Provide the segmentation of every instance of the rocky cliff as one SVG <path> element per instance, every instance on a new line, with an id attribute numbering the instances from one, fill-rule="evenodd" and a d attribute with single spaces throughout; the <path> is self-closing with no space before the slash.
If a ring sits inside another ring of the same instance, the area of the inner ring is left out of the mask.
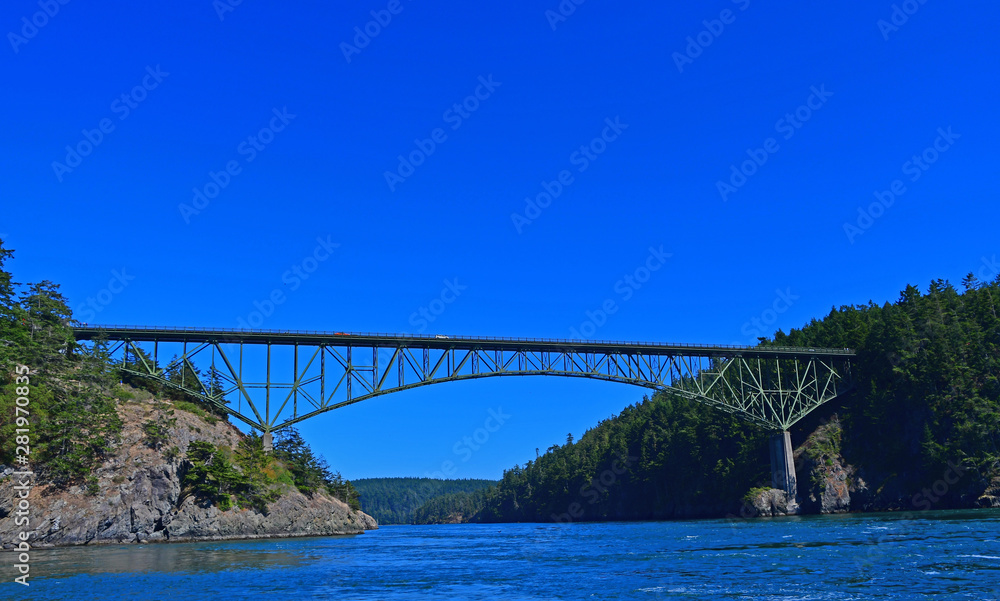
<path id="1" fill-rule="evenodd" d="M 758 516 L 843 513 L 853 510 L 865 509 L 870 495 L 866 484 L 853 467 L 846 462 L 841 453 L 842 426 L 837 415 L 833 414 L 809 432 L 802 444 L 795 448 L 793 453 L 797 482 L 796 499 L 787 499 L 783 490 L 765 488 L 755 489 L 747 495 L 745 513 Z"/>
<path id="2" fill-rule="evenodd" d="M 804 437 L 803 442 L 793 450 L 797 480 L 796 499 L 788 499 L 782 490 L 763 487 L 753 489 L 745 497 L 740 517 L 769 517 L 783 515 L 844 513 L 851 511 L 911 511 L 935 508 L 979 507 L 983 508 L 1000 507 L 1000 477 L 995 476 L 981 485 L 982 495 L 964 494 L 949 498 L 948 493 L 964 479 L 980 479 L 984 477 L 975 470 L 952 462 L 933 484 L 915 490 L 900 483 L 900 474 L 892 474 L 892 478 L 873 478 L 874 482 L 866 482 L 867 475 L 863 469 L 858 469 L 846 460 L 842 452 L 843 427 L 835 412 L 814 423 L 807 425 L 796 434 Z M 909 476 L 904 469 L 902 476 Z"/>
<path id="3" fill-rule="evenodd" d="M 854 486 L 854 468 L 846 463 L 841 455 L 841 440 L 843 431 L 837 415 L 833 415 L 831 419 L 818 426 L 794 452 L 798 489 L 798 499 L 802 513 L 841 513 L 849 511 L 851 507 L 851 493 Z"/>
<path id="4" fill-rule="evenodd" d="M 61 489 L 44 482 L 35 482 L 28 498 L 31 506 L 30 543 L 35 547 L 165 541 L 213 540 L 353 534 L 377 528 L 375 520 L 366 514 L 349 508 L 347 504 L 320 491 L 308 497 L 289 485 L 279 485 L 282 494 L 262 512 L 234 507 L 224 511 L 182 490 L 182 476 L 187 466 L 185 454 L 190 442 L 199 440 L 234 448 L 243 435 L 227 422 L 181 410 L 170 403 L 147 400 L 122 403 L 118 411 L 124 422 L 120 444 L 95 472 L 97 486 L 74 485 Z M 14 468 L 0 468 L 0 539 L 7 548 L 24 527 L 16 525 L 9 509 L 16 504 Z M 172 411 L 165 443 L 151 447 L 142 425 L 165 411 Z"/>

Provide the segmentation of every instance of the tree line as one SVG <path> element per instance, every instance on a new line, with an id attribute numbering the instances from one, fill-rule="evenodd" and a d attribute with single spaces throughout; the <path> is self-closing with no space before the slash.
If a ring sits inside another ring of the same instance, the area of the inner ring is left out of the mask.
<path id="1" fill-rule="evenodd" d="M 868 486 L 867 508 L 904 509 L 971 507 L 993 503 L 982 495 L 1000 482 L 1000 278 L 982 283 L 969 273 L 958 290 L 946 280 L 933 280 L 925 292 L 908 285 L 894 303 L 842 306 L 802 327 L 761 339 L 759 345 L 850 348 L 858 352 L 853 364 L 854 392 L 819 409 L 818 414 L 837 412 L 843 429 L 824 452 L 842 455 Z M 629 407 L 585 433 L 579 441 L 551 447 L 544 455 L 505 471 L 499 485 L 485 491 L 474 520 L 490 522 L 652 519 L 721 515 L 736 511 L 747 491 L 771 486 L 765 431 L 722 412 L 661 393 Z M 962 474 L 942 492 L 934 488 L 946 474 Z M 792 436 L 801 443 L 810 421 L 808 417 Z"/>
<path id="2" fill-rule="evenodd" d="M 363 511 L 376 519 L 379 524 L 415 524 L 415 513 L 432 499 L 455 493 L 471 493 L 497 483 L 491 480 L 461 479 L 447 480 L 427 478 L 367 478 L 353 481 L 360 494 L 360 503 Z"/>

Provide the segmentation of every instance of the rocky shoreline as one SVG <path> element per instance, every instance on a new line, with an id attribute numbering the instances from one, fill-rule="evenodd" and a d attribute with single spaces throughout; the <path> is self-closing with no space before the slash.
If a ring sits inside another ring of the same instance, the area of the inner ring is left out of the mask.
<path id="1" fill-rule="evenodd" d="M 967 470 L 952 463 L 941 479 L 932 486 L 915 494 L 889 487 L 871 486 L 865 479 L 863 471 L 849 464 L 841 454 L 840 441 L 842 426 L 835 412 L 810 431 L 805 440 L 794 452 L 797 480 L 797 494 L 795 499 L 789 499 L 783 490 L 768 488 L 755 489 L 748 494 L 740 511 L 741 517 L 771 517 L 785 515 L 797 515 L 905 511 L 916 511 L 935 507 L 943 509 L 1000 508 L 1000 478 L 995 478 L 980 496 L 963 496 L 958 505 L 940 506 L 939 501 Z"/>
<path id="2" fill-rule="evenodd" d="M 120 443 L 95 472 L 96 491 L 81 484 L 60 488 L 44 482 L 33 482 L 27 499 L 30 504 L 29 543 L 33 547 L 49 547 L 104 544 L 207 541 L 362 534 L 379 526 L 372 517 L 321 491 L 308 496 L 289 485 L 282 485 L 281 496 L 267 506 L 266 513 L 234 507 L 225 511 L 185 493 L 181 487 L 187 447 L 192 441 L 201 440 L 234 448 L 243 435 L 228 422 L 205 418 L 179 409 L 174 409 L 166 443 L 158 450 L 144 443 L 142 423 L 161 412 L 168 403 L 130 401 L 119 405 L 119 413 L 124 423 Z M 7 549 L 16 547 L 18 534 L 27 528 L 16 523 L 12 511 L 18 501 L 14 468 L 0 466 L 0 540 Z"/>

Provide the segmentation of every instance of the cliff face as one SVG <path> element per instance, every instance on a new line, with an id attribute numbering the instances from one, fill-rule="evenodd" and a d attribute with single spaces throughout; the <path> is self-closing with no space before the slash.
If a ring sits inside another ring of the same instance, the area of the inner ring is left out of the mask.
<path id="1" fill-rule="evenodd" d="M 833 415 L 831 419 L 817 427 L 794 452 L 798 486 L 798 497 L 802 513 L 842 513 L 850 510 L 853 467 L 846 464 L 841 454 L 842 428 L 837 416 Z"/>
<path id="2" fill-rule="evenodd" d="M 797 490 L 796 499 L 787 499 L 784 491 L 776 489 L 756 489 L 749 494 L 746 503 L 752 508 L 750 514 L 767 517 L 780 515 L 844 513 L 853 510 L 870 509 L 870 495 L 866 484 L 853 467 L 846 462 L 841 453 L 842 427 L 837 415 L 833 414 L 809 433 L 803 443 L 796 448 L 793 455 L 797 479 Z"/>
<path id="3" fill-rule="evenodd" d="M 165 404 L 154 406 L 147 402 L 131 402 L 120 405 L 119 412 L 124 422 L 121 443 L 96 471 L 97 494 L 89 494 L 82 485 L 59 489 L 43 482 L 35 482 L 28 499 L 31 505 L 31 544 L 38 547 L 71 545 L 166 541 L 211 540 L 347 534 L 359 534 L 378 527 L 373 518 L 322 492 L 307 497 L 292 486 L 283 485 L 281 497 L 268 505 L 266 515 L 250 509 L 233 508 L 223 511 L 183 492 L 181 482 L 186 465 L 185 454 L 191 441 L 202 440 L 235 448 L 242 435 L 235 427 L 223 420 L 212 424 L 197 415 L 176 409 L 162 449 L 176 447 L 179 453 L 149 448 L 142 427 L 144 421 L 157 418 Z M 15 468 L 0 468 L 0 538 L 7 548 L 24 527 L 15 525 L 14 515 L 5 514 L 16 502 L 15 481 L 9 476 Z"/>
<path id="4" fill-rule="evenodd" d="M 977 500 L 980 507 L 989 508 L 996 508 L 1000 507 L 1000 476 L 992 480 L 990 487 L 985 490 L 983 495 Z"/>

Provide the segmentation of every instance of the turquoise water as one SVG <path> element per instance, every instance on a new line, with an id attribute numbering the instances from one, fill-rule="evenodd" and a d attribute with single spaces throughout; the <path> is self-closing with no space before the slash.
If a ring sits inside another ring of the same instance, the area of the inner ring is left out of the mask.
<path id="1" fill-rule="evenodd" d="M 876 514 L 757 520 L 592 524 L 543 524 L 388 526 L 361 536 L 257 541 L 73 548 L 34 552 L 30 588 L 11 583 L 13 556 L 5 552 L 0 598 L 65 599 L 204 599 L 222 595 L 284 599 L 727 599 L 1000 599 L 1000 510 L 906 514 Z"/>

